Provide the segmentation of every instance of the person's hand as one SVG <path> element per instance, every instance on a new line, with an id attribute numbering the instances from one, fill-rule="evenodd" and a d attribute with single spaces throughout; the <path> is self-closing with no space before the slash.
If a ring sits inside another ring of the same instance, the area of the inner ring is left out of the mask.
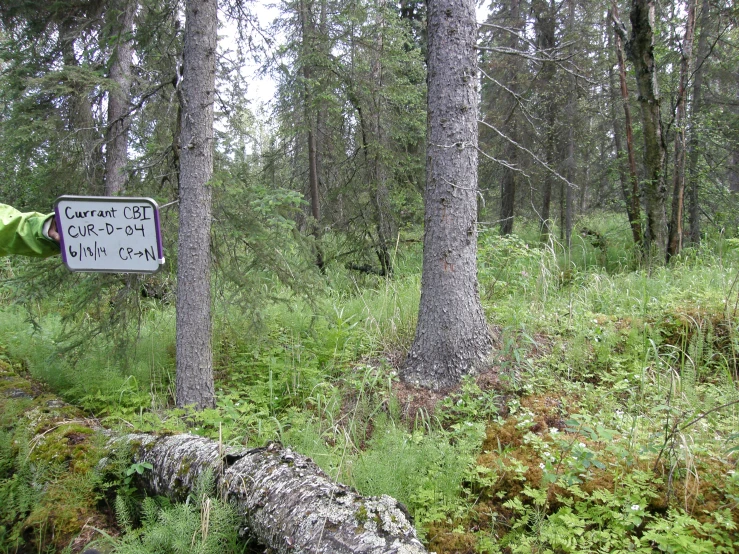
<path id="1" fill-rule="evenodd" d="M 57 228 L 56 222 L 56 218 L 52 216 L 50 226 L 48 230 L 48 236 L 52 239 L 58 243 L 60 242 L 60 237 Z"/>

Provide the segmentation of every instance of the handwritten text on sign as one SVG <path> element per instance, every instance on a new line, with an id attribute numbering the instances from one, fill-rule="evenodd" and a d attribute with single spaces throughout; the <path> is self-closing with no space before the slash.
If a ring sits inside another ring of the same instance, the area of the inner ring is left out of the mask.
<path id="1" fill-rule="evenodd" d="M 104 197 L 63 196 L 58 198 L 55 204 L 57 227 L 60 233 L 63 260 L 71 271 L 152 273 L 158 270 L 163 262 L 158 207 L 154 200 L 146 198 Z"/>

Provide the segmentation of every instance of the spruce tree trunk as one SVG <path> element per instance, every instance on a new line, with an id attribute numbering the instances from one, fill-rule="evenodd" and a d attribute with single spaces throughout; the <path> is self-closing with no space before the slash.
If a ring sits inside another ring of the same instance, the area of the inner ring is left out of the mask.
<path id="1" fill-rule="evenodd" d="M 334 482 L 308 458 L 274 443 L 266 447 L 239 451 L 225 447 L 210 439 L 184 434 L 157 438 L 150 435 L 129 435 L 115 441 L 118 446 L 132 450 L 136 463 L 149 462 L 154 468 L 143 473 L 139 483 L 152 494 L 163 495 L 177 501 L 184 501 L 192 491 L 200 475 L 209 470 L 214 474 L 218 494 L 236 506 L 243 531 L 258 540 L 272 552 L 283 554 L 426 554 L 425 550 L 416 537 L 415 531 L 403 506 L 389 496 L 363 497 L 351 488 Z"/>
<path id="2" fill-rule="evenodd" d="M 199 409 L 214 406 L 211 337 L 210 251 L 211 207 L 211 190 L 208 183 L 213 173 L 213 125 L 215 90 L 217 7 L 217 0 L 187 0 L 183 71 L 180 176 L 180 211 L 179 222 L 176 320 L 177 318 L 176 347 L 177 353 L 176 400 L 178 406 L 194 405 Z"/>
<path id="3" fill-rule="evenodd" d="M 105 194 L 109 196 L 117 194 L 124 189 L 126 179 L 125 168 L 127 161 L 129 119 L 128 115 L 131 80 L 131 70 L 133 54 L 133 47 L 130 36 L 133 30 L 134 15 L 136 10 L 136 2 L 132 0 L 122 0 L 113 7 L 114 20 L 113 25 L 114 31 L 118 36 L 112 58 L 109 76 L 114 85 L 109 92 L 108 99 L 108 127 L 106 139 L 105 182 Z"/>
<path id="4" fill-rule="evenodd" d="M 555 168 L 555 163 L 558 140 L 556 128 L 557 114 L 557 95 L 555 89 L 556 66 L 554 62 L 544 61 L 541 68 L 541 93 L 544 105 L 546 131 L 545 156 L 545 161 L 548 168 Z M 556 33 L 555 6 L 545 0 L 538 0 L 531 5 L 536 12 L 536 32 L 539 49 L 551 53 L 556 45 Z M 544 176 L 540 228 L 543 241 L 547 241 L 552 230 L 551 210 L 552 190 L 554 178 L 551 171 L 547 170 Z"/>
<path id="5" fill-rule="evenodd" d="M 507 166 L 502 168 L 501 191 L 500 230 L 500 235 L 507 235 L 512 234 L 515 214 L 515 205 L 516 179 L 515 170 Z M 517 163 L 518 155 L 518 150 L 513 144 L 507 143 L 505 159 L 512 166 Z M 514 122 L 509 130 L 509 136 L 516 141 L 516 127 Z"/>
<path id="6" fill-rule="evenodd" d="M 518 108 L 517 99 L 512 97 L 509 115 L 506 120 L 505 132 L 512 142 L 507 142 L 505 149 L 505 159 L 510 166 L 502 166 L 500 221 L 500 235 L 507 235 L 512 233 L 513 229 L 515 213 L 516 181 L 516 172 L 513 168 L 518 163 L 518 149 L 515 143 L 519 142 L 517 121 L 515 115 Z M 505 74 L 507 86 L 516 93 L 518 88 L 517 81 L 518 73 L 521 69 L 519 57 L 509 56 L 507 62 L 509 66 Z M 512 28 L 520 33 L 523 26 L 521 15 L 520 0 L 511 0 L 508 8 L 510 14 L 509 18 Z M 519 40 L 516 33 L 509 33 L 508 40 L 506 46 L 514 50 L 519 48 Z"/>
<path id="7" fill-rule="evenodd" d="M 634 64 L 641 108 L 645 149 L 644 161 L 646 176 L 644 191 L 646 209 L 650 256 L 658 259 L 665 255 L 667 243 L 667 221 L 666 210 L 667 188 L 665 176 L 666 146 L 662 130 L 659 92 L 654 54 L 654 29 L 655 7 L 653 0 L 632 0 L 630 18 L 632 26 L 632 35 L 629 45 L 630 58 Z"/>
<path id="8" fill-rule="evenodd" d="M 425 194 L 425 226 L 421 297 L 416 335 L 401 375 L 405 382 L 438 390 L 456 385 L 464 375 L 472 372 L 483 363 L 492 345 L 489 331 L 480 302 L 477 280 L 477 147 L 478 133 L 477 58 L 475 50 L 477 30 L 474 0 L 430 0 L 428 7 L 428 132 L 426 165 L 427 175 Z"/>

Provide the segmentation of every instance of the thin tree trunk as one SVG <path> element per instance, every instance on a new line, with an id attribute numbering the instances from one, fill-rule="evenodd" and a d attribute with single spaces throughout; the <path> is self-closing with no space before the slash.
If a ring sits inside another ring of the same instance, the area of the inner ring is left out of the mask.
<path id="1" fill-rule="evenodd" d="M 615 44 L 619 73 L 621 100 L 624 111 L 624 115 L 628 164 L 628 178 L 621 162 L 619 160 L 619 172 L 621 179 L 623 196 L 626 204 L 627 216 L 631 227 L 634 244 L 639 248 L 643 248 L 639 186 L 634 145 L 632 122 L 629 101 L 629 93 L 627 84 L 622 39 L 622 30 L 615 1 L 612 10 L 612 16 L 614 27 Z M 617 158 L 620 160 L 623 151 L 621 142 L 622 132 L 614 109 L 612 115 Z M 608 67 L 611 78 L 612 104 L 617 104 L 612 68 Z M 609 32 L 608 36 L 610 41 L 611 34 Z"/>
<path id="2" fill-rule="evenodd" d="M 697 246 L 700 242 L 700 209 L 699 204 L 700 174 L 698 170 L 699 152 L 699 125 L 698 121 L 703 107 L 703 86 L 705 62 L 709 53 L 708 42 L 708 35 L 710 20 L 710 0 L 703 0 L 701 8 L 700 29 L 697 51 L 697 66 L 694 74 L 693 93 L 691 108 L 688 165 L 688 176 L 689 180 L 688 191 L 689 234 L 691 243 Z"/>
<path id="3" fill-rule="evenodd" d="M 304 113 L 306 121 L 309 171 L 309 186 L 311 205 L 311 214 L 313 218 L 313 228 L 312 233 L 316 241 L 316 265 L 322 270 L 324 265 L 323 253 L 319 243 L 320 239 L 320 204 L 318 166 L 318 156 L 315 133 L 317 125 L 311 90 L 312 86 L 313 66 L 307 61 L 314 52 L 314 36 L 315 32 L 309 5 L 305 0 L 301 0 L 299 5 L 301 20 L 303 59 L 304 96 Z"/>
<path id="4" fill-rule="evenodd" d="M 665 255 L 667 243 L 667 223 L 666 208 L 667 188 L 665 176 L 666 146 L 662 130 L 660 107 L 660 99 L 654 53 L 654 27 L 655 9 L 654 0 L 632 0 L 630 17 L 632 28 L 629 52 L 634 66 L 639 93 L 638 97 L 641 107 L 645 148 L 645 156 L 646 182 L 644 190 L 646 205 L 650 258 L 658 259 Z"/>
<path id="5" fill-rule="evenodd" d="M 666 258 L 667 263 L 674 256 L 678 255 L 682 248 L 685 171 L 686 133 L 685 131 L 687 83 L 692 65 L 693 42 L 695 25 L 695 16 L 696 0 L 689 0 L 688 6 L 685 35 L 683 42 L 680 77 L 676 110 L 675 125 L 675 155 L 673 179 L 673 197 Z"/>
<path id="6" fill-rule="evenodd" d="M 373 150 L 370 163 L 372 167 L 370 172 L 375 189 L 374 200 L 377 221 L 376 226 L 378 241 L 376 249 L 381 268 L 381 274 L 387 276 L 392 274 L 392 257 L 390 253 L 390 245 L 394 231 L 390 209 L 389 191 L 387 185 L 387 172 L 384 160 L 381 155 L 385 141 L 382 128 L 382 118 L 385 107 L 382 93 L 383 77 L 382 57 L 384 45 L 385 22 L 384 18 L 385 0 L 377 0 L 375 8 L 377 12 L 375 20 L 377 38 L 373 49 L 374 53 L 371 63 L 371 101 L 374 113 L 371 118 L 372 124 Z"/>
<path id="7" fill-rule="evenodd" d="M 575 178 L 575 153 L 574 130 L 573 128 L 575 115 L 574 110 L 574 100 L 570 100 L 568 107 L 568 115 L 572 115 L 569 119 L 570 124 L 568 132 L 567 156 L 565 170 L 565 177 L 569 182 L 573 182 Z M 573 187 L 564 182 L 565 192 L 565 211 L 564 222 L 565 234 L 565 242 L 568 252 L 571 246 L 571 239 L 573 224 Z"/>
<path id="8" fill-rule="evenodd" d="M 565 177 L 569 183 L 563 183 L 565 190 L 565 214 L 563 219 L 565 242 L 568 254 L 571 247 L 571 239 L 573 224 L 573 187 L 569 184 L 575 181 L 576 164 L 575 159 L 575 127 L 577 119 L 577 97 L 578 93 L 576 80 L 571 77 L 571 86 L 565 111 L 567 122 L 567 154 L 565 162 Z M 568 33 L 572 38 L 576 13 L 574 0 L 568 0 L 569 16 L 567 25 Z M 570 48 L 570 56 L 575 57 L 574 40 L 573 44 Z"/>
<path id="9" fill-rule="evenodd" d="M 733 194 L 739 193 L 739 151 L 735 145 L 730 147 L 730 153 L 728 161 L 728 179 L 729 191 Z M 739 106 L 739 87 L 737 90 L 735 97 L 736 104 L 732 107 L 732 111 L 735 116 L 739 113 L 739 109 L 735 106 Z M 739 84 L 739 75 L 736 75 L 737 79 L 736 83 Z"/>
<path id="10" fill-rule="evenodd" d="M 503 173 L 501 181 L 501 199 L 500 222 L 500 231 L 501 235 L 507 235 L 512 233 L 514 221 L 515 211 L 516 176 L 514 169 L 506 166 L 502 168 Z M 505 148 L 506 153 L 505 160 L 512 166 L 516 166 L 518 155 L 518 150 L 514 144 L 508 143 Z M 509 130 L 509 136 L 516 141 L 516 126 L 514 122 Z"/>
<path id="11" fill-rule="evenodd" d="M 477 169 L 478 111 L 476 42 L 477 32 L 475 0 L 430 0 L 428 7 L 428 144 L 426 157 L 427 179 L 425 194 L 425 225 L 421 296 L 416 334 L 401 375 L 405 382 L 439 390 L 457 385 L 463 375 L 474 372 L 485 360 L 492 346 L 491 337 L 480 301 L 477 279 Z"/>
<path id="12" fill-rule="evenodd" d="M 187 0 L 182 93 L 183 106 L 181 136 L 179 226 L 176 319 L 176 349 L 177 353 L 176 398 L 178 406 L 194 405 L 199 409 L 213 406 L 215 399 L 212 366 L 210 265 L 211 189 L 208 183 L 213 173 L 213 121 L 214 115 L 217 26 L 217 0 Z"/>
<path id="13" fill-rule="evenodd" d="M 555 164 L 555 154 L 557 147 L 556 126 L 556 94 L 554 88 L 554 84 L 556 69 L 555 62 L 546 61 L 542 63 L 541 76 L 541 87 L 544 103 L 546 128 L 545 159 L 548 168 L 553 168 Z M 555 20 L 553 4 L 547 4 L 547 0 L 538 0 L 533 6 L 537 13 L 536 31 L 538 39 L 538 47 L 543 51 L 552 52 L 555 45 Z M 547 241 L 551 232 L 551 223 L 550 216 L 553 181 L 554 177 L 551 171 L 547 171 L 544 177 L 542 200 L 541 221 L 541 230 L 542 240 Z"/>
<path id="14" fill-rule="evenodd" d="M 112 59 L 109 76 L 114 85 L 109 92 L 108 99 L 108 126 L 106 138 L 105 194 L 109 196 L 117 194 L 124 189 L 126 179 L 125 168 L 127 163 L 129 119 L 128 115 L 133 51 L 131 36 L 136 8 L 136 0 L 123 0 L 114 7 L 115 21 L 113 27 L 116 31 L 118 36 Z"/>
<path id="15" fill-rule="evenodd" d="M 184 434 L 156 438 L 150 435 L 130 435 L 115 441 L 115 448 L 131 448 L 136 463 L 150 463 L 154 469 L 143 473 L 139 482 L 151 493 L 182 501 L 191 493 L 200 476 L 208 470 L 214 475 L 218 493 L 237 508 L 242 528 L 273 552 L 284 554 L 298 553 L 311 554 L 423 554 L 427 552 L 417 538 L 404 507 L 389 496 L 363 497 L 349 487 L 334 482 L 308 458 L 274 443 L 262 448 L 238 451 L 206 438 Z"/>
<path id="16" fill-rule="evenodd" d="M 507 166 L 502 167 L 501 190 L 500 226 L 501 235 L 512 234 L 515 214 L 516 180 L 516 172 L 512 167 L 516 166 L 518 159 L 518 149 L 514 143 L 518 143 L 517 131 L 518 127 L 515 115 L 518 105 L 516 98 L 511 98 L 510 114 L 506 121 L 510 122 L 505 134 L 512 139 L 505 145 L 505 159 L 511 167 Z M 508 63 L 510 64 L 506 72 L 506 84 L 512 91 L 517 92 L 516 77 L 519 69 L 514 57 L 509 57 Z M 519 32 L 522 26 L 520 11 L 520 0 L 511 0 L 509 7 L 511 26 Z M 508 41 L 506 45 L 513 50 L 519 47 L 519 40 L 516 33 L 509 33 Z"/>

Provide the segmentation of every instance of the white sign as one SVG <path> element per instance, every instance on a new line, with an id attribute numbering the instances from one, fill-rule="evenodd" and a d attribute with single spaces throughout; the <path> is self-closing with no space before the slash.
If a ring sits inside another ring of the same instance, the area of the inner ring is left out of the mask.
<path id="1" fill-rule="evenodd" d="M 149 198 L 60 196 L 55 203 L 56 222 L 60 238 L 63 261 L 71 271 L 130 273 L 155 273 L 164 262 L 157 202 Z"/>

